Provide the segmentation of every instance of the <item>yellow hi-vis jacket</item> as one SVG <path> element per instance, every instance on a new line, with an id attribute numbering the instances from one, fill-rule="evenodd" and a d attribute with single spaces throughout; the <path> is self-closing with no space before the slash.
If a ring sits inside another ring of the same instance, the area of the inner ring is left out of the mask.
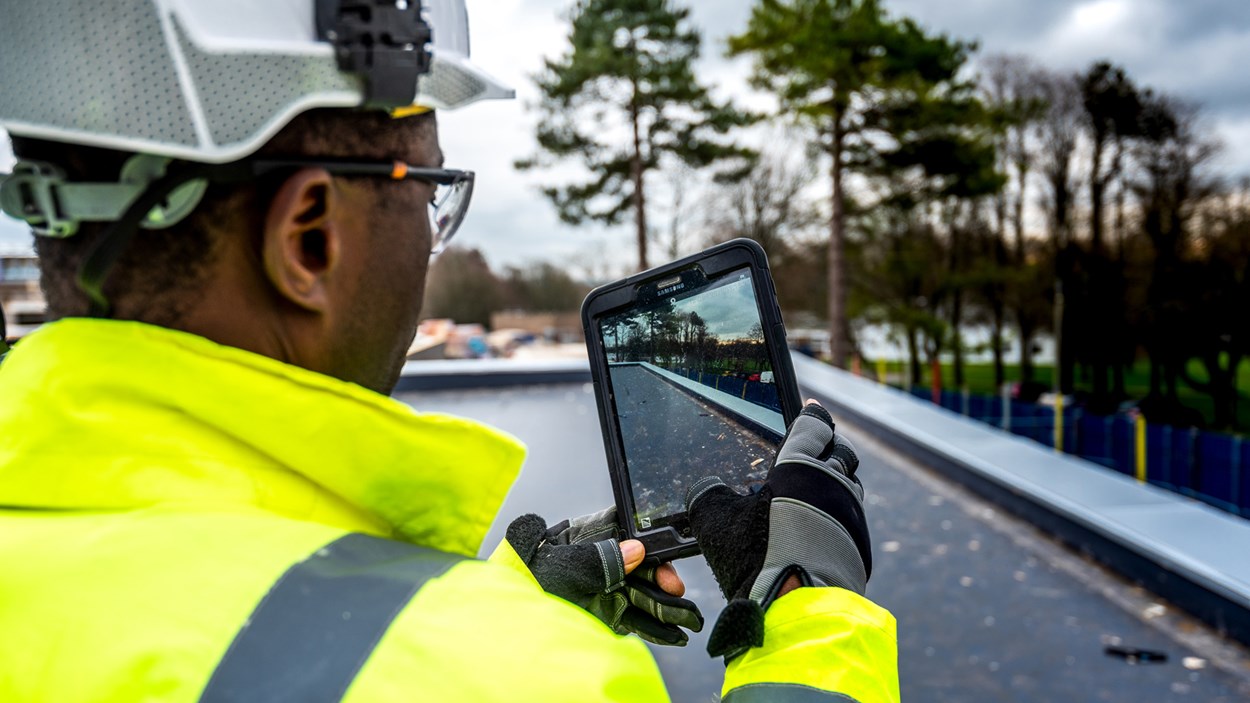
<path id="1" fill-rule="evenodd" d="M 667 701 L 657 666 L 640 639 L 618 636 L 582 609 L 543 592 L 505 542 L 489 562 L 472 559 L 523 461 L 523 448 L 513 437 L 462 419 L 423 413 L 362 388 L 194 336 L 137 323 L 70 319 L 46 326 L 20 343 L 0 367 L 0 697 L 5 703 L 99 701 Z M 799 589 L 776 602 L 767 615 L 765 645 L 730 663 L 724 700 L 897 701 L 895 623 L 887 611 L 840 589 Z"/>

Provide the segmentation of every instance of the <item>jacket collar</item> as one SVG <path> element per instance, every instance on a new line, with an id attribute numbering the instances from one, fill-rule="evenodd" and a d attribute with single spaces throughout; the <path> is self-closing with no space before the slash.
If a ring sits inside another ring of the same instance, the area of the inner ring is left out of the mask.
<path id="1" fill-rule="evenodd" d="M 455 553 L 474 555 L 520 468 L 525 449 L 514 437 L 465 419 L 414 411 L 408 406 L 357 386 L 196 336 L 140 323 L 71 318 L 45 326 L 15 347 L 0 370 L 0 506 L 40 509 L 111 510 L 179 505 L 234 511 L 258 510 L 406 540 Z"/>

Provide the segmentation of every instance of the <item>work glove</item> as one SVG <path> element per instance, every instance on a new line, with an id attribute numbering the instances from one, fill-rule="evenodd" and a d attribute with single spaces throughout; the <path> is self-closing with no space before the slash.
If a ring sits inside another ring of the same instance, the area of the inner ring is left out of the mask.
<path id="1" fill-rule="evenodd" d="M 870 540 L 862 506 L 863 489 L 856 475 L 859 461 L 850 442 L 836 433 L 831 415 L 819 404 L 809 403 L 790 427 L 763 487 L 756 493 L 742 496 L 716 477 L 705 477 L 691 486 L 685 499 L 693 533 L 728 603 L 710 634 L 708 652 L 729 660 L 764 642 L 764 613 L 777 597 L 789 576 L 796 575 L 802 586 L 841 587 L 863 595 L 871 572 Z"/>
<path id="2" fill-rule="evenodd" d="M 618 634 L 633 633 L 655 644 L 685 646 L 689 637 L 681 628 L 700 632 L 705 621 L 697 606 L 689 600 L 666 593 L 656 582 L 657 566 L 641 566 L 627 576 L 617 536 L 616 512 L 614 508 L 561 522 L 549 528 L 541 517 L 530 513 L 514 520 L 507 529 L 506 538 L 544 590 L 582 607 L 600 619 Z"/>

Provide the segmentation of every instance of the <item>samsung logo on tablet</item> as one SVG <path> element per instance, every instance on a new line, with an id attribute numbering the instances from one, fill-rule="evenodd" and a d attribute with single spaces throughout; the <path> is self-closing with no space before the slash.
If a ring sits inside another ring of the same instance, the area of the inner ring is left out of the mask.
<path id="1" fill-rule="evenodd" d="M 685 286 L 680 277 L 656 283 L 658 284 L 657 296 L 664 296 L 682 290 Z"/>

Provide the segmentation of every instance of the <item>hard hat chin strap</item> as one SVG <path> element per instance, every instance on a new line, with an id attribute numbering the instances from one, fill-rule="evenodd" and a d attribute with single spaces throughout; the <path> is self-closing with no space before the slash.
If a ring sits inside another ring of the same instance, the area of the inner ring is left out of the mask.
<path id="1" fill-rule="evenodd" d="M 184 162 L 170 167 L 163 176 L 152 182 L 127 208 L 122 215 L 105 229 L 87 252 L 78 269 L 76 283 L 89 300 L 89 317 L 106 318 L 111 315 L 112 309 L 103 289 L 105 282 L 119 259 L 132 242 L 139 228 L 152 210 L 168 202 L 173 192 L 194 181 L 207 181 L 212 172 L 222 170 L 221 166 Z"/>

